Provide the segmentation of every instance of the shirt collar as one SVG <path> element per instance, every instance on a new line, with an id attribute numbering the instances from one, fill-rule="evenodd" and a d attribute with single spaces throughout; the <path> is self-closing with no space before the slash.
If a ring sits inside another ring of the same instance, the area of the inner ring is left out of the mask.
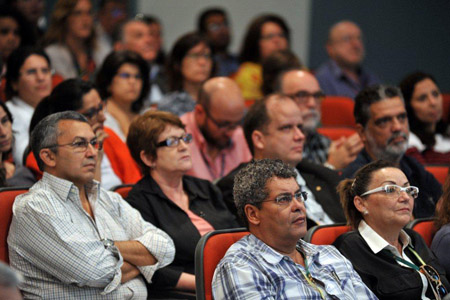
<path id="1" fill-rule="evenodd" d="M 59 197 L 61 199 L 67 201 L 71 195 L 79 196 L 79 191 L 77 187 L 70 181 L 57 177 L 46 172 L 44 172 L 41 181 L 49 186 L 51 190 L 55 192 Z M 90 200 L 94 201 L 98 198 L 98 194 L 100 190 L 100 182 L 93 180 L 86 184 L 85 187 L 88 196 Z"/>
<path id="2" fill-rule="evenodd" d="M 375 255 L 384 249 L 387 249 L 397 255 L 399 254 L 396 248 L 391 245 L 383 238 L 376 232 L 363 220 L 362 220 L 358 226 L 358 230 L 361 235 Z M 407 246 L 411 244 L 411 239 L 404 230 L 401 230 L 399 237 L 402 244 L 402 250 L 404 250 Z"/>
<path id="3" fill-rule="evenodd" d="M 330 62 L 330 69 L 333 75 L 337 78 L 344 78 L 348 79 L 348 77 L 338 65 L 337 62 L 331 59 Z M 362 67 L 358 67 L 357 73 L 358 73 L 359 78 L 363 78 L 364 76 L 364 74 L 361 68 Z"/>

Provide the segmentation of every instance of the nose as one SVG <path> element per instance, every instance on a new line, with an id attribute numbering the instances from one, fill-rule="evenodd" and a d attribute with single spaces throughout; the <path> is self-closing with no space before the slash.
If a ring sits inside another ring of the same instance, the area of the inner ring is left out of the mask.
<path id="1" fill-rule="evenodd" d="M 403 127 L 403 123 L 396 117 L 393 118 L 393 119 L 391 131 L 394 132 L 401 131 Z"/>
<path id="2" fill-rule="evenodd" d="M 300 210 L 304 213 L 306 212 L 306 208 L 303 200 L 297 200 L 294 196 L 293 199 L 291 203 L 291 211 L 296 212 L 294 211 Z"/>
<path id="3" fill-rule="evenodd" d="M 6 135 L 7 134 L 6 127 L 7 126 L 3 126 L 1 123 L 0 126 L 0 136 L 2 137 Z"/>
<path id="4" fill-rule="evenodd" d="M 294 127 L 294 139 L 297 140 L 304 140 L 305 138 L 305 136 L 302 131 L 299 127 Z"/>
<path id="5" fill-rule="evenodd" d="M 98 153 L 98 151 L 94 146 L 89 143 L 88 146 L 88 147 L 86 151 L 86 156 L 91 158 L 94 157 L 96 158 Z"/>
<path id="6" fill-rule="evenodd" d="M 435 96 L 431 94 L 431 95 L 428 96 L 428 100 L 431 106 L 436 106 L 438 103 L 438 97 L 440 96 L 436 97 Z"/>

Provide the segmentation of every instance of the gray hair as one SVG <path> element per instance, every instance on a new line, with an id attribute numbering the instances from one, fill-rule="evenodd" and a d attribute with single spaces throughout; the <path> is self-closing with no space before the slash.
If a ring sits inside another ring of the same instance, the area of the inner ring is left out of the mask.
<path id="1" fill-rule="evenodd" d="M 295 170 L 280 160 L 266 159 L 262 159 L 260 160 L 252 160 L 249 164 L 239 171 L 235 177 L 233 190 L 234 200 L 237 210 L 238 215 L 245 223 L 248 227 L 248 223 L 244 209 L 245 205 L 250 204 L 256 206 L 257 208 L 261 208 L 261 202 L 267 198 L 270 192 L 267 189 L 267 184 L 273 177 L 286 179 L 291 178 L 296 179 L 297 174 Z"/>
<path id="2" fill-rule="evenodd" d="M 17 287 L 22 280 L 22 276 L 18 273 L 13 270 L 7 265 L 4 263 L 0 261 L 0 286 L 9 287 Z"/>
<path id="3" fill-rule="evenodd" d="M 370 112 L 370 106 L 374 103 L 390 98 L 399 97 L 404 104 L 404 99 L 400 89 L 394 86 L 384 85 L 375 85 L 366 88 L 359 92 L 356 97 L 355 100 L 354 115 L 356 123 L 361 124 L 364 128 L 371 117 Z"/>
<path id="4" fill-rule="evenodd" d="M 52 114 L 46 117 L 39 122 L 36 126 L 31 133 L 30 140 L 30 147 L 35 157 L 40 170 L 44 171 L 45 164 L 42 160 L 39 155 L 40 151 L 45 148 L 51 148 L 54 153 L 57 153 L 57 147 L 51 147 L 57 144 L 57 138 L 61 133 L 58 128 L 59 121 L 64 120 L 73 120 L 82 122 L 90 124 L 84 115 L 74 111 L 66 111 Z"/>

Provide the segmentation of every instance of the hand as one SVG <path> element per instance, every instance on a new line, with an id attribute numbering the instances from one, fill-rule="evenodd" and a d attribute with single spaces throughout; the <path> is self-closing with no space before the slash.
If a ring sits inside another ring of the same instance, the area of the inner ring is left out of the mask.
<path id="1" fill-rule="evenodd" d="M 355 160 L 360 151 L 363 149 L 364 145 L 361 139 L 357 133 L 356 133 L 347 138 L 342 137 L 338 140 L 332 142 L 329 149 L 327 163 L 333 166 L 337 169 L 342 169 L 346 167 Z"/>
<path id="2" fill-rule="evenodd" d="M 6 179 L 7 179 L 11 178 L 14 174 L 15 170 L 15 165 L 9 162 L 3 162 L 3 167 L 5 168 L 6 172 Z"/>

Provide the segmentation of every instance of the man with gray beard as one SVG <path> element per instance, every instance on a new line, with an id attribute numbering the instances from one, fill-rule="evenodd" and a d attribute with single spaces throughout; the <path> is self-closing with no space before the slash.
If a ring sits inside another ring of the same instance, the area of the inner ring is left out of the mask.
<path id="1" fill-rule="evenodd" d="M 399 89 L 395 87 L 382 85 L 377 85 L 363 89 L 356 97 L 355 102 L 354 114 L 357 125 L 357 130 L 364 144 L 364 149 L 359 153 L 357 157 L 343 172 L 343 176 L 351 178 L 358 169 L 373 160 L 381 159 L 389 161 L 396 165 L 404 172 L 408 179 L 410 185 L 419 187 L 419 196 L 415 200 L 413 213 L 415 218 L 431 217 L 434 213 L 436 204 L 442 193 L 442 187 L 432 174 L 426 171 L 422 165 L 413 158 L 405 155 L 406 150 L 408 146 L 409 128 L 406 109 L 405 108 L 403 97 Z"/>

